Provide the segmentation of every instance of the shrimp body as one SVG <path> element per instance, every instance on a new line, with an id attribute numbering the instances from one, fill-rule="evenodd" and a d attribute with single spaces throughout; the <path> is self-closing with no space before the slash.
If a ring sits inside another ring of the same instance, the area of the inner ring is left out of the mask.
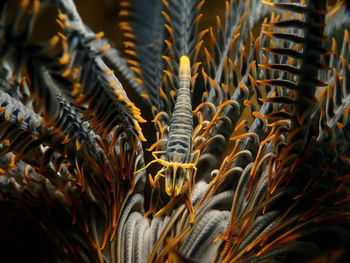
<path id="1" fill-rule="evenodd" d="M 151 164 L 156 162 L 163 166 L 157 173 L 153 180 L 150 176 L 150 178 L 152 187 L 159 187 L 158 181 L 160 177 L 165 177 L 165 191 L 168 196 L 178 196 L 187 190 L 190 191 L 192 184 L 192 179 L 195 175 L 197 170 L 196 166 L 198 161 L 199 151 L 195 152 L 196 156 L 194 163 L 190 161 L 192 154 L 192 142 L 193 122 L 190 85 L 191 77 L 191 70 L 190 61 L 187 56 L 183 56 L 180 58 L 179 69 L 179 87 L 177 93 L 177 97 L 173 113 L 170 120 L 170 129 L 165 151 L 155 151 L 151 153 L 155 159 L 139 170 L 134 173 L 137 173 L 145 169 Z M 157 154 L 165 155 L 165 159 L 158 158 Z M 193 174 L 190 176 L 189 168 L 194 170 Z"/>
<path id="2" fill-rule="evenodd" d="M 179 74 L 179 87 L 176 101 L 173 113 L 170 122 L 170 128 L 169 135 L 166 147 L 166 160 L 170 165 L 165 167 L 165 191 L 170 196 L 174 195 L 175 196 L 179 195 L 182 191 L 184 181 L 189 182 L 190 180 L 187 169 L 191 153 L 192 142 L 193 122 L 192 114 L 191 93 L 190 86 L 191 74 L 190 59 L 186 56 L 182 56 L 180 59 Z"/>

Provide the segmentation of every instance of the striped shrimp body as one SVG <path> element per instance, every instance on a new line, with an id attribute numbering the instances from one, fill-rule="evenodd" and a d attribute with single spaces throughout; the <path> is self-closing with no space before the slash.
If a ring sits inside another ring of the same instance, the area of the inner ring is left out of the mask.
<path id="1" fill-rule="evenodd" d="M 155 179 L 150 178 L 151 185 L 155 187 L 159 185 L 157 182 L 161 177 L 165 177 L 165 190 L 168 196 L 178 196 L 191 188 L 192 184 L 192 178 L 196 175 L 197 168 L 196 168 L 199 156 L 199 151 L 194 152 L 195 159 L 194 162 L 190 162 L 191 156 L 193 124 L 190 86 L 191 74 L 190 59 L 186 56 L 182 56 L 180 59 L 179 70 L 179 86 L 177 98 L 172 116 L 170 122 L 170 126 L 169 135 L 165 151 L 155 151 L 151 153 L 155 159 L 139 170 L 134 173 L 137 173 L 145 169 L 151 164 L 156 162 L 163 166 L 158 172 L 154 178 Z M 158 154 L 165 155 L 165 160 L 158 157 Z M 191 177 L 190 175 L 190 169 L 194 170 Z"/>
<path id="2" fill-rule="evenodd" d="M 179 75 L 179 85 L 178 94 L 174 110 L 171 118 L 169 135 L 165 153 L 167 162 L 161 171 L 164 170 L 165 180 L 165 191 L 170 196 L 177 196 L 183 192 L 183 187 L 187 183 L 191 184 L 189 173 L 186 169 L 192 169 L 196 172 L 197 159 L 193 164 L 189 162 L 191 154 L 192 140 L 193 125 L 190 83 L 191 75 L 190 61 L 187 56 L 182 56 L 180 60 Z"/>

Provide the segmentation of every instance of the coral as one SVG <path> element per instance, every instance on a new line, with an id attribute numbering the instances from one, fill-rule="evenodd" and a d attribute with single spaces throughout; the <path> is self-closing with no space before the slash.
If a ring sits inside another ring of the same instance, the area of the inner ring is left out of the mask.
<path id="1" fill-rule="evenodd" d="M 324 0 L 292 1 L 233 0 L 222 2 L 225 13 L 216 17 L 216 25 L 205 29 L 202 23 L 202 9 L 205 1 L 185 0 L 130 0 L 120 2 L 120 29 L 125 38 L 125 50 L 121 51 L 112 46 L 102 33 L 95 33 L 83 22 L 73 0 L 2 0 L 0 4 L 0 168 L 1 253 L 15 262 L 306 262 L 348 247 L 350 242 L 349 223 L 350 207 L 349 203 L 350 153 L 349 149 L 350 101 L 349 35 L 346 29 L 349 22 L 348 2 L 342 0 L 332 5 Z M 60 28 L 49 40 L 39 42 L 34 36 L 38 16 L 53 9 L 57 11 L 54 17 Z M 135 102 L 130 99 L 130 93 L 136 97 Z"/>

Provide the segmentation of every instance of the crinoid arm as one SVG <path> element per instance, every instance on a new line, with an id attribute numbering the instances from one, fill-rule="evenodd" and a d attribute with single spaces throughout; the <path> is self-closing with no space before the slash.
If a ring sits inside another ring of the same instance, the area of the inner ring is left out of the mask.
<path id="1" fill-rule="evenodd" d="M 144 214 L 145 219 L 146 218 L 151 215 L 155 215 L 158 206 L 160 195 L 159 183 L 154 181 L 150 173 L 149 175 L 149 180 L 152 187 L 151 197 L 150 206 L 149 210 Z"/>
<path id="2" fill-rule="evenodd" d="M 191 201 L 191 197 L 190 188 L 188 187 L 187 191 L 186 189 L 186 194 L 181 196 L 175 197 L 173 196 L 166 205 L 162 208 L 156 213 L 155 212 L 154 216 L 161 216 L 172 210 L 173 210 L 174 206 L 178 203 L 178 201 L 184 198 L 185 200 L 185 204 L 188 210 L 190 218 L 189 217 L 189 222 L 192 223 L 195 221 L 194 211 L 193 206 Z"/>
<path id="3" fill-rule="evenodd" d="M 173 209 L 177 202 L 178 201 L 177 198 L 171 198 L 167 204 L 156 213 L 155 212 L 155 216 L 162 216 Z"/>

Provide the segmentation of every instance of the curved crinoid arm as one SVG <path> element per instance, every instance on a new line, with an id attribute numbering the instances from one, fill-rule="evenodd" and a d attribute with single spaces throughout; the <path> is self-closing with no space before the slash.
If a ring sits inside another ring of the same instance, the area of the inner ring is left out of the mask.
<path id="1" fill-rule="evenodd" d="M 163 1 L 166 8 L 163 14 L 168 24 L 166 27 L 170 35 L 171 42 L 166 43 L 168 44 L 170 55 L 173 55 L 173 65 L 176 71 L 180 62 L 180 58 L 185 55 L 185 56 L 189 57 L 190 61 L 196 61 L 198 49 L 201 44 L 199 43 L 202 39 L 203 35 L 205 31 L 198 35 L 198 24 L 202 16 L 200 13 L 201 8 L 204 3 L 203 1 L 193 1 L 183 0 L 181 1 Z"/>
<path id="2" fill-rule="evenodd" d="M 290 100 L 286 103 L 279 94 L 270 103 L 282 103 L 286 105 L 291 105 L 292 122 L 291 127 L 291 132 L 288 138 L 289 155 L 300 153 L 304 148 L 309 137 L 309 131 L 311 123 L 311 116 L 314 106 L 317 102 L 315 96 L 316 92 L 315 88 L 326 85 L 319 80 L 319 73 L 326 68 L 321 62 L 321 56 L 328 53 L 323 47 L 323 42 L 325 38 L 323 34 L 326 5 L 324 1 L 309 1 L 305 5 L 293 3 L 272 3 L 264 1 L 265 4 L 288 11 L 296 13 L 300 20 L 290 19 L 281 19 L 280 21 L 263 24 L 267 28 L 281 28 L 282 32 L 275 32 L 265 31 L 266 34 L 276 39 L 281 43 L 286 42 L 292 42 L 301 48 L 297 49 L 280 47 L 264 48 L 274 54 L 290 57 L 289 62 L 282 64 L 265 64 L 261 65 L 275 70 L 287 72 L 290 76 L 290 80 L 284 79 L 268 79 L 260 80 L 259 83 L 267 85 L 276 86 L 286 90 L 281 92 L 281 95 L 286 94 L 290 94 Z M 293 65 L 293 61 L 297 61 L 297 66 Z"/>
<path id="3" fill-rule="evenodd" d="M 41 172 L 45 174 L 46 169 L 51 166 L 57 170 L 63 165 L 68 166 L 72 169 L 75 168 L 77 172 L 76 177 L 82 187 L 85 187 L 85 182 L 83 176 L 83 170 L 96 171 L 101 171 L 103 164 L 102 151 L 92 139 L 93 138 L 87 131 L 78 117 L 65 101 L 61 99 L 61 104 L 65 106 L 62 110 L 63 114 L 57 119 L 54 128 L 49 128 L 43 124 L 43 119 L 19 101 L 9 96 L 6 92 L 0 91 L 0 100 L 2 120 L 1 127 L 2 155 L 12 151 L 18 160 L 22 160 Z M 84 158 L 86 163 L 81 165 Z M 96 182 L 95 179 L 89 182 Z"/>
<path id="4" fill-rule="evenodd" d="M 76 137 L 80 137 L 72 134 L 81 132 L 71 126 L 71 129 L 62 126 L 67 126 L 67 122 L 64 121 L 66 117 L 71 118 L 65 114 L 62 114 L 66 116 L 61 120 L 55 131 L 49 128 L 43 124 L 43 118 L 34 112 L 20 101 L 8 95 L 6 92 L 0 91 L 1 119 L 1 130 L 2 154 L 9 152 L 15 153 L 17 159 L 22 160 L 37 169 L 44 171 L 50 162 L 50 157 L 56 154 L 61 155 L 62 159 L 67 158 L 67 155 L 71 155 L 70 151 L 75 150 L 75 143 L 69 143 L 69 139 L 65 137 L 62 131 L 66 132 L 67 136 Z M 60 167 L 60 163 L 56 163 L 56 167 Z M 2 78 L 2 82 L 6 82 L 8 81 Z M 42 147 L 47 147 L 44 151 Z M 60 128 L 60 132 L 56 131 Z M 91 154 L 91 159 L 93 158 Z"/>
<path id="5" fill-rule="evenodd" d="M 66 142 L 70 141 L 77 146 L 75 146 L 77 151 L 81 150 L 86 152 L 91 158 L 96 160 L 99 166 L 102 166 L 102 150 L 97 143 L 96 137 L 89 124 L 81 119 L 81 110 L 74 106 L 65 98 L 63 93 L 59 90 L 59 86 L 54 81 L 46 68 L 40 65 L 40 60 L 35 60 L 28 63 L 28 76 L 31 82 L 30 85 L 30 91 L 35 94 L 40 98 L 36 108 L 43 112 L 43 121 L 47 127 L 51 127 L 55 130 L 51 133 L 56 133 L 66 137 Z M 46 104 L 42 105 L 42 100 Z"/>
<path id="6" fill-rule="evenodd" d="M 61 155 L 65 155 L 64 146 L 64 137 L 54 132 L 42 124 L 42 118 L 18 100 L 11 97 L 6 93 L 0 90 L 1 120 L 1 129 L 2 155 L 11 152 L 15 153 L 17 159 L 22 160 L 35 168 L 44 170 L 47 165 L 50 161 L 50 157 L 55 152 L 54 147 L 58 145 L 56 153 L 60 153 Z M 42 146 L 47 146 L 51 147 L 51 150 L 40 150 Z"/>
<path id="7" fill-rule="evenodd" d="M 142 81 L 140 81 L 139 77 L 135 71 L 131 68 L 130 68 L 128 60 L 120 51 L 115 48 L 111 47 L 106 51 L 102 54 L 104 58 L 111 68 L 116 71 L 116 75 L 123 80 L 125 80 L 132 89 L 134 93 L 135 93 L 141 98 L 142 102 L 146 105 L 152 106 L 150 95 L 146 91 L 144 85 Z"/>
<path id="8" fill-rule="evenodd" d="M 84 114 L 92 118 L 91 123 L 95 130 L 104 137 L 115 127 L 121 124 L 130 133 L 132 133 L 144 140 L 138 121 L 144 122 L 140 114 L 140 110 L 129 100 L 124 90 L 119 81 L 103 61 L 101 55 L 109 46 L 99 47 L 100 41 L 93 41 L 101 36 L 94 34 L 85 27 L 72 1 L 58 1 L 57 6 L 62 9 L 59 15 L 60 22 L 67 35 L 63 40 L 66 44 L 68 48 L 59 62 L 62 66 L 61 74 L 75 83 L 72 95 L 76 98 L 75 102 L 78 104 L 87 104 L 89 108 Z M 77 72 L 72 72 L 74 67 Z M 104 101 L 103 106 L 101 101 Z"/>
<path id="9" fill-rule="evenodd" d="M 165 67 L 162 55 L 164 55 L 166 34 L 164 26 L 165 20 L 162 14 L 164 7 L 161 1 L 153 0 L 148 2 L 146 6 L 142 0 L 134 0 L 130 1 L 122 1 L 120 5 L 122 9 L 119 15 L 126 20 L 120 23 L 120 27 L 124 32 L 125 44 L 125 52 L 129 58 L 127 62 L 135 75 L 132 80 L 142 87 L 143 90 L 139 89 L 138 94 L 148 100 L 152 105 L 157 107 L 160 101 L 159 90 L 161 87 Z"/>
<path id="10" fill-rule="evenodd" d="M 323 42 L 325 38 L 323 34 L 325 14 L 325 3 L 322 1 L 308 1 L 308 5 L 284 4 L 280 4 L 272 5 L 286 10 L 295 11 L 299 14 L 304 16 L 304 21 L 296 22 L 297 28 L 301 28 L 303 35 L 299 36 L 295 34 L 267 32 L 265 32 L 275 38 L 293 42 L 302 46 L 300 51 L 290 49 L 276 48 L 268 48 L 272 53 L 280 55 L 285 55 L 298 60 L 301 63 L 295 71 L 293 67 L 286 67 L 284 70 L 296 76 L 295 82 L 282 81 L 277 85 L 294 91 L 295 95 L 294 100 L 293 113 L 295 117 L 292 122 L 292 129 L 296 129 L 301 128 L 300 132 L 301 136 L 306 137 L 310 121 L 309 117 L 312 109 L 315 104 L 315 98 L 316 88 L 326 85 L 319 81 L 319 73 L 328 67 L 321 64 L 321 56 L 328 52 L 323 48 Z M 293 27 L 293 23 L 288 24 L 292 20 L 287 20 L 265 25 L 269 27 L 284 28 Z M 273 85 L 274 80 L 262 80 L 266 84 L 270 83 Z M 297 132 L 293 141 L 297 140 L 299 132 Z M 277 68 L 275 70 L 282 70 Z"/>
<path id="11" fill-rule="evenodd" d="M 5 154 L 13 150 L 23 157 L 26 157 L 26 153 L 34 149 L 32 142 L 36 141 L 43 133 L 43 136 L 49 133 L 47 129 L 43 127 L 40 123 L 41 118 L 31 110 L 24 105 L 19 101 L 11 97 L 6 93 L 0 90 L 1 116 L 2 121 L 1 124 L 1 141 L 5 142 L 2 146 L 2 153 Z M 40 161 L 32 157 L 33 165 L 36 166 L 40 166 Z"/>
<path id="12" fill-rule="evenodd" d="M 202 39 L 206 31 L 198 32 L 198 27 L 201 17 L 200 11 L 204 1 L 190 1 L 185 0 L 181 1 L 163 1 L 166 10 L 163 13 L 166 22 L 165 27 L 169 37 L 165 42 L 167 47 L 163 57 L 166 63 L 165 76 L 163 80 L 162 90 L 159 91 L 165 106 L 157 111 L 165 111 L 171 116 L 177 95 L 179 95 L 177 91 L 180 87 L 179 79 L 180 61 L 181 57 L 186 56 L 191 63 L 191 77 L 190 82 L 193 90 L 197 76 L 197 73 L 199 63 L 197 63 L 197 56 L 202 44 Z"/>
<path id="13" fill-rule="evenodd" d="M 58 38 L 53 38 L 49 43 L 33 44 L 28 41 L 30 34 L 30 29 L 36 14 L 39 10 L 40 6 L 38 1 L 27 3 L 22 1 L 18 12 L 11 16 L 10 10 L 14 6 L 8 5 L 2 15 L 5 24 L 1 32 L 5 42 L 9 46 L 3 45 L 1 49 L 6 59 L 13 61 L 14 73 L 17 78 L 21 76 L 21 86 L 27 86 L 34 102 L 23 101 L 29 105 L 34 105 L 35 111 L 43 115 L 42 121 L 46 129 L 52 127 L 52 131 L 40 136 L 44 137 L 41 143 L 47 143 L 52 147 L 51 151 L 54 152 L 54 146 L 65 158 L 69 158 L 72 165 L 75 166 L 77 158 L 81 160 L 86 158 L 90 170 L 101 170 L 104 163 L 102 150 L 98 145 L 96 138 L 92 130 L 86 122 L 84 123 L 80 117 L 81 114 L 79 109 L 69 103 L 59 89 L 60 86 L 54 80 L 51 73 L 63 68 L 62 63 L 66 63 L 67 57 L 66 50 L 63 50 L 63 56 L 60 57 L 57 63 L 55 57 L 47 54 L 48 50 L 53 48 Z M 22 33 L 15 27 L 19 20 L 24 20 L 24 32 Z M 31 144 L 28 144 L 26 150 L 30 147 L 37 146 L 41 144 L 39 142 Z M 14 25 L 10 26 L 7 20 L 14 19 Z M 21 38 L 22 34 L 28 35 L 26 39 Z M 46 159 L 50 158 L 49 151 L 47 151 Z M 25 100 L 23 95 L 18 99 Z M 18 56 L 22 57 L 18 62 Z"/>

